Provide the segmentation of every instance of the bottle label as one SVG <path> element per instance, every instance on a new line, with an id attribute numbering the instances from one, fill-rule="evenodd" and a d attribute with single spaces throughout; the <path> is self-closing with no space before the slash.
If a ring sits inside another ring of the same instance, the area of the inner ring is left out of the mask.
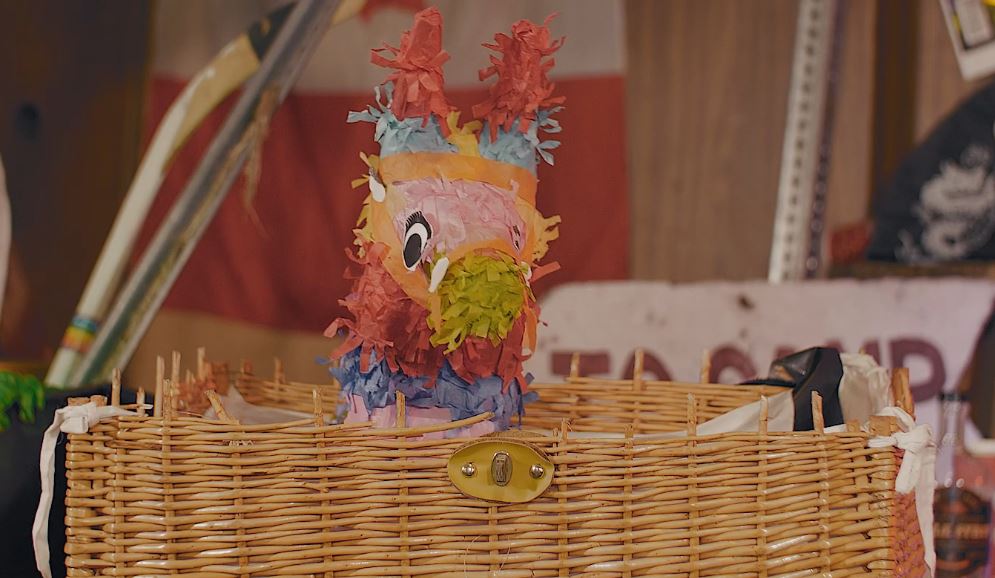
<path id="1" fill-rule="evenodd" d="M 937 578 L 960 578 L 980 575 L 988 562 L 991 513 L 989 503 L 967 489 L 953 487 L 937 488 L 934 500 L 934 534 L 937 563 L 936 574 Z"/>

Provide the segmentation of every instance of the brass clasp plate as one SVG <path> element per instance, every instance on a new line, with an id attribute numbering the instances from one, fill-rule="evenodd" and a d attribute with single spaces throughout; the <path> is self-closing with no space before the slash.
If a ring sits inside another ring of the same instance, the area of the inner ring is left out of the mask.
<path id="1" fill-rule="evenodd" d="M 485 500 L 509 503 L 528 502 L 542 494 L 552 481 L 554 466 L 542 452 L 528 444 L 508 439 L 496 438 L 485 438 L 468 444 L 460 448 L 450 457 L 447 468 L 450 479 L 456 487 L 466 495 Z"/>

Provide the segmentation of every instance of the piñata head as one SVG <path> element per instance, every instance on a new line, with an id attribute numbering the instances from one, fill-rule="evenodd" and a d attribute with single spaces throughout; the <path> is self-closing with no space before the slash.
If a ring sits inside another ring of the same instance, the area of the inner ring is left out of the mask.
<path id="1" fill-rule="evenodd" d="M 376 91 L 376 105 L 349 116 L 349 122 L 374 122 L 380 156 L 363 156 L 369 173 L 354 184 L 370 187 L 357 230 L 357 260 L 364 268 L 345 304 L 355 319 L 335 321 L 328 331 L 349 330 L 342 351 L 356 353 L 360 375 L 382 362 L 385 371 L 378 386 L 367 382 L 367 390 L 386 391 L 384 399 L 364 399 L 367 409 L 392 403 L 395 390 L 403 390 L 398 380 L 422 380 L 433 396 L 446 395 L 444 406 L 452 409 L 453 395 L 440 393 L 448 375 L 457 379 L 465 390 L 493 378 L 503 396 L 515 384 L 518 397 L 508 403 L 499 425 L 506 428 L 508 416 L 521 408 L 521 394 L 526 386 L 521 364 L 533 351 L 538 313 L 530 282 L 554 266 L 538 266 L 556 232 L 557 217 L 545 218 L 536 210 L 536 167 L 540 158 L 552 164 L 550 150 L 560 143 L 540 140 L 539 133 L 560 131 L 552 117 L 563 100 L 552 96 L 554 86 L 546 76 L 554 61 L 548 58 L 563 41 L 551 42 L 548 28 L 523 21 L 514 25 L 511 37 L 500 33 L 488 47 L 498 52 L 480 78 L 496 77 L 487 100 L 473 107 L 474 120 L 460 125 L 460 114 L 445 97 L 442 66 L 449 56 L 442 48 L 442 16 L 433 7 L 416 14 L 414 28 L 402 35 L 400 46 L 373 50 L 373 62 L 394 70 Z M 455 418 L 496 408 L 474 406 L 474 399 L 461 399 Z M 490 398 L 477 405 L 494 406 Z"/>

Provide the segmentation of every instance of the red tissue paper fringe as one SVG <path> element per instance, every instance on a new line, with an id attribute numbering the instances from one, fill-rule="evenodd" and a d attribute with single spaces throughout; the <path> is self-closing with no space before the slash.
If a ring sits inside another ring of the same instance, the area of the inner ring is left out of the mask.
<path id="1" fill-rule="evenodd" d="M 429 311 L 412 300 L 391 276 L 381 262 L 388 248 L 385 244 L 369 244 L 362 258 L 350 253 L 350 258 L 362 268 L 360 272 L 347 272 L 346 277 L 354 280 L 353 291 L 341 302 L 352 318 L 337 318 L 325 331 L 326 336 L 335 337 L 341 329 L 347 332 L 345 340 L 331 355 L 335 359 L 357 348 L 361 348 L 360 369 L 367 372 L 374 352 L 377 360 L 385 359 L 391 372 L 400 371 L 409 376 L 423 376 L 429 378 L 428 387 L 432 386 L 444 362 L 448 359 L 453 370 L 459 377 L 470 383 L 484 377 L 499 376 L 506 387 L 517 377 L 524 392 L 526 387 L 522 365 L 529 356 L 522 349 L 527 312 L 519 316 L 506 338 L 495 346 L 486 338 L 468 337 L 458 349 L 446 355 L 444 346 L 432 346 L 430 342 L 432 331 L 428 324 Z M 530 298 L 525 306 L 538 314 L 538 305 Z"/>
<path id="2" fill-rule="evenodd" d="M 499 53 L 501 57 L 490 55 L 491 66 L 480 71 L 479 76 L 481 81 L 497 74 L 497 82 L 490 87 L 488 100 L 473 106 L 472 112 L 475 117 L 489 122 L 491 140 L 496 139 L 498 126 L 510 133 L 515 119 L 519 119 L 518 130 L 524 133 L 536 119 L 536 111 L 563 103 L 565 97 L 552 97 L 555 86 L 546 75 L 555 65 L 554 59 L 543 60 L 563 46 L 564 38 L 552 41 L 548 25 L 555 15 L 546 18 L 541 26 L 522 19 L 513 25 L 511 37 L 503 33 L 495 34 L 495 43 L 482 45 Z"/>
<path id="3" fill-rule="evenodd" d="M 445 118 L 454 107 L 447 101 L 444 92 L 444 80 L 442 66 L 450 57 L 442 47 L 442 15 L 434 6 L 416 13 L 413 28 L 402 34 L 399 49 L 385 43 L 383 48 L 373 50 L 371 57 L 373 63 L 382 67 L 396 69 L 385 80 L 394 84 L 393 99 L 390 109 L 398 119 L 420 117 L 424 119 L 423 127 L 433 113 L 438 118 L 440 129 L 445 137 L 450 132 Z M 393 55 L 393 59 L 383 56 L 382 51 Z"/>

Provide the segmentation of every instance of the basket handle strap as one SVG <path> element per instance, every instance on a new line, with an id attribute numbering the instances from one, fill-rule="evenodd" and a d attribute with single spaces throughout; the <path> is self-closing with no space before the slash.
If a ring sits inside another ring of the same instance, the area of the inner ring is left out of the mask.
<path id="1" fill-rule="evenodd" d="M 106 418 L 125 415 L 138 415 L 134 412 L 113 406 L 98 406 L 94 401 L 83 405 L 67 406 L 56 411 L 53 422 L 45 432 L 42 444 L 40 459 L 41 483 L 41 494 L 32 529 L 32 536 L 35 553 L 36 565 L 43 578 L 51 578 L 50 555 L 48 537 L 48 521 L 52 503 L 54 487 L 55 451 L 60 433 L 85 433 L 89 431 L 90 426 Z"/>

